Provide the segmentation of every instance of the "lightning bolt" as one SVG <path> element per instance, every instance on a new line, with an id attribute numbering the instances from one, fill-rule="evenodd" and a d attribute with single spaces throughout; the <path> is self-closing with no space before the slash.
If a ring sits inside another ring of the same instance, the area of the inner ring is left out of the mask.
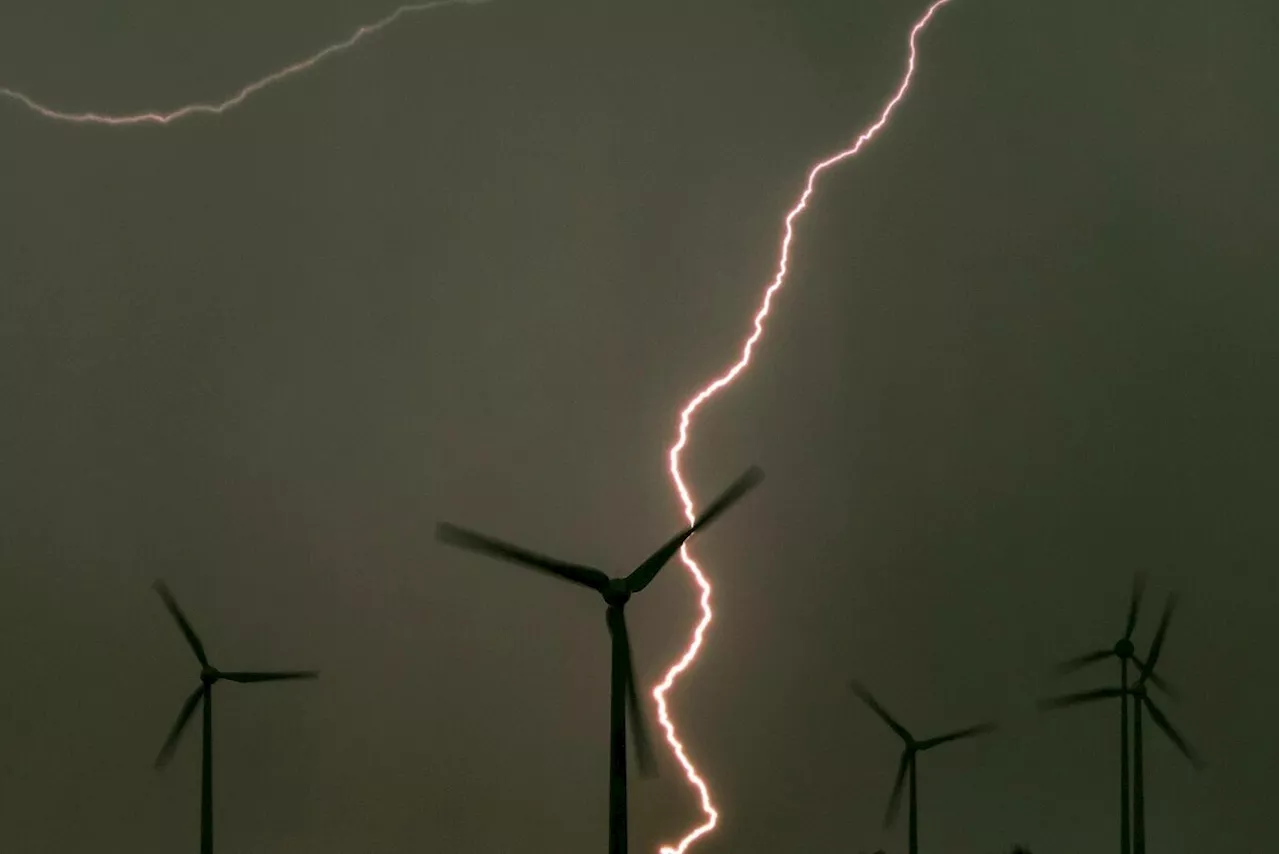
<path id="1" fill-rule="evenodd" d="M 220 115 L 240 105 L 254 94 L 314 67 L 328 58 L 351 49 L 362 41 L 388 27 L 404 16 L 431 11 L 454 5 L 481 5 L 489 0 L 434 0 L 430 2 L 402 5 L 374 23 L 361 26 L 345 39 L 327 46 L 307 57 L 284 67 L 244 86 L 231 96 L 219 102 L 189 104 L 167 112 L 147 112 L 113 115 L 90 112 L 67 112 L 43 105 L 24 93 L 0 85 L 0 96 L 17 102 L 46 118 L 74 123 L 116 126 L 143 125 L 166 125 L 183 118 L 199 114 Z"/>
<path id="2" fill-rule="evenodd" d="M 694 395 L 680 411 L 676 442 L 668 450 L 669 473 L 690 525 L 695 521 L 694 502 L 681 471 L 681 455 L 688 445 L 693 417 L 703 405 L 728 386 L 749 366 L 755 346 L 761 340 L 774 298 L 785 282 L 796 220 L 807 207 L 819 176 L 828 169 L 854 156 L 885 126 L 894 110 L 907 92 L 916 68 L 916 37 L 930 23 L 936 12 L 951 0 L 935 0 L 914 24 L 909 32 L 907 66 L 898 88 L 882 110 L 876 121 L 859 134 L 851 145 L 819 162 L 810 169 L 803 190 L 787 215 L 774 279 L 765 290 L 758 310 L 754 317 L 752 331 L 743 344 L 738 360 Z M 696 659 L 713 616 L 710 602 L 712 586 L 685 545 L 679 555 L 701 591 L 701 616 L 688 647 L 652 691 L 666 739 L 692 786 L 697 790 L 705 821 L 690 831 L 676 845 L 663 845 L 661 854 L 684 854 L 692 843 L 716 827 L 720 815 L 711 800 L 708 786 L 689 758 L 670 716 L 667 695 L 677 680 Z"/>
<path id="3" fill-rule="evenodd" d="M 739 359 L 695 394 L 681 410 L 676 441 L 668 450 L 669 473 L 690 525 L 695 521 L 694 502 L 680 469 L 681 455 L 688 445 L 693 417 L 704 404 L 729 385 L 749 366 L 756 344 L 761 340 L 774 298 L 785 282 L 796 220 L 807 207 L 819 176 L 827 169 L 856 155 L 886 124 L 908 89 L 916 67 L 916 38 L 948 0 L 935 0 L 914 24 L 909 32 L 907 68 L 897 89 L 874 122 L 846 148 L 817 163 L 809 171 L 803 191 L 787 215 L 774 279 L 765 290 L 753 323 L 753 330 L 743 344 Z M 14 101 L 49 119 L 75 123 L 112 126 L 163 125 L 197 114 L 217 116 L 235 108 L 258 92 L 308 70 L 332 56 L 343 53 L 406 16 L 456 5 L 480 5 L 490 0 L 435 0 L 428 2 L 403 5 L 373 23 L 358 27 L 350 36 L 248 84 L 223 101 L 189 104 L 167 112 L 146 112 L 114 115 L 91 112 L 68 112 L 47 106 L 19 91 L 0 85 L 0 97 Z M 696 659 L 713 618 L 710 583 L 686 546 L 679 555 L 700 589 L 701 616 L 687 648 L 652 691 L 666 739 L 693 788 L 697 790 L 706 821 L 689 832 L 676 844 L 661 847 L 662 854 L 685 854 L 689 846 L 717 826 L 719 815 L 711 800 L 709 788 L 689 758 L 670 716 L 666 695 Z"/>

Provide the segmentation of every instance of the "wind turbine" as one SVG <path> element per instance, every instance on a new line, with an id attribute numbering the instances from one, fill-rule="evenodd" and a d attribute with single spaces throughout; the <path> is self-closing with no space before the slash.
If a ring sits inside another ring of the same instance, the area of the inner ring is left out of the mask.
<path id="1" fill-rule="evenodd" d="M 1177 603 L 1177 596 L 1170 596 L 1146 661 L 1141 667 L 1139 679 L 1131 691 L 1135 699 L 1134 742 L 1135 759 L 1134 800 L 1134 854 L 1145 854 L 1145 812 L 1143 734 L 1142 725 L 1144 708 L 1160 729 L 1197 770 L 1203 768 L 1204 763 L 1151 698 L 1146 686 L 1149 679 L 1154 682 L 1153 671 L 1162 649 L 1173 611 Z"/>
<path id="2" fill-rule="evenodd" d="M 203 736 L 201 802 L 201 854 L 213 854 L 212 801 L 212 692 L 214 683 L 225 680 L 244 683 L 317 678 L 317 671 L 293 671 L 275 672 L 237 671 L 233 672 L 219 671 L 210 664 L 203 645 L 166 585 L 161 581 L 155 581 L 154 587 L 178 625 L 201 667 L 201 683 L 185 701 L 174 724 L 155 761 L 157 769 L 167 765 L 187 724 L 194 713 L 197 705 L 203 703 Z"/>
<path id="3" fill-rule="evenodd" d="M 1103 695 L 1120 699 L 1120 735 L 1121 751 L 1120 774 L 1121 830 L 1120 854 L 1130 854 L 1130 780 L 1129 667 L 1131 661 L 1140 668 L 1145 666 L 1143 661 L 1137 657 L 1132 639 L 1146 586 L 1145 576 L 1139 573 L 1134 578 L 1127 617 L 1123 636 L 1110 647 L 1087 653 L 1065 661 L 1056 668 L 1061 675 L 1071 673 L 1114 657 L 1119 662 L 1120 686 L 1118 693 Z M 1155 672 L 1149 672 L 1149 679 L 1168 693 L 1173 694 L 1168 685 Z M 1069 703 L 1052 701 L 1047 706 L 1057 708 Z M 1089 699 L 1101 699 L 1092 692 L 1086 692 Z M 1081 695 L 1068 695 L 1075 698 Z"/>
<path id="4" fill-rule="evenodd" d="M 909 808 L 908 829 L 909 854 L 918 854 L 917 817 L 917 754 L 949 742 L 976 736 L 994 731 L 997 727 L 992 723 L 985 723 L 924 740 L 916 740 L 908 730 L 891 715 L 861 683 L 855 681 L 851 684 L 852 690 L 905 742 L 896 778 L 886 812 L 884 822 L 886 827 L 892 825 L 898 811 L 904 780 L 909 776 Z"/>
<path id="5" fill-rule="evenodd" d="M 1168 600 L 1146 661 L 1141 663 L 1138 681 L 1132 687 L 1123 682 L 1119 687 L 1102 688 L 1066 695 L 1045 701 L 1042 706 L 1049 708 L 1062 708 L 1110 698 L 1120 698 L 1123 705 L 1128 697 L 1132 697 L 1135 705 L 1133 728 L 1134 763 L 1133 784 L 1134 793 L 1133 812 L 1133 854 L 1145 854 L 1145 808 L 1144 785 L 1143 734 L 1142 726 L 1144 709 L 1163 732 L 1198 770 L 1204 764 L 1150 696 L 1146 683 L 1159 684 L 1154 672 L 1177 600 L 1175 596 L 1170 596 Z M 1123 805 L 1127 812 L 1129 806 L 1127 802 Z"/>
<path id="6" fill-rule="evenodd" d="M 606 621 L 611 637 L 611 662 L 609 824 L 609 854 L 625 854 L 627 847 L 626 738 L 626 713 L 630 714 L 637 758 L 643 774 L 653 773 L 652 753 L 635 686 L 631 649 L 623 610 L 631 596 L 644 590 L 692 535 L 719 516 L 759 483 L 763 476 L 761 469 L 752 466 L 698 516 L 692 525 L 671 538 L 625 577 L 612 578 L 597 568 L 572 564 L 539 554 L 448 523 L 438 525 L 438 537 L 446 543 L 530 567 L 589 588 L 601 594 L 607 604 Z"/>

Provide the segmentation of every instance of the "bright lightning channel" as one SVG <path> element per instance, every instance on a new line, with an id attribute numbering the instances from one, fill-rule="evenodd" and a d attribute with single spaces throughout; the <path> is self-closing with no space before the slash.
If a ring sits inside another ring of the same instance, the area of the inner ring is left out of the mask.
<path id="1" fill-rule="evenodd" d="M 690 399 L 680 413 L 677 439 L 668 452 L 670 475 L 690 525 L 695 521 L 694 501 L 681 473 L 680 457 L 688 444 L 693 416 L 706 402 L 732 383 L 750 364 L 754 348 L 763 335 L 765 321 L 770 312 L 773 299 L 784 283 L 788 269 L 794 222 L 807 207 L 819 175 L 829 168 L 856 155 L 886 124 L 895 108 L 907 92 L 916 67 L 916 40 L 919 33 L 929 24 L 936 12 L 951 0 L 935 0 L 915 23 L 909 33 L 907 66 L 899 86 L 874 123 L 861 133 L 850 146 L 817 163 L 810 170 L 802 193 L 786 217 L 775 276 L 765 291 L 753 323 L 753 330 L 742 346 L 740 358 L 721 375 L 711 381 Z M 701 591 L 701 616 L 688 647 L 652 691 L 666 739 L 691 784 L 698 792 L 705 821 L 690 831 L 676 844 L 661 847 L 662 854 L 684 854 L 690 845 L 717 826 L 719 814 L 711 800 L 708 786 L 688 757 L 670 716 L 666 696 L 677 680 L 696 659 L 713 616 L 710 602 L 712 587 L 686 545 L 679 554 Z"/>
<path id="2" fill-rule="evenodd" d="M 480 5 L 488 0 L 434 0 L 430 2 L 402 5 L 374 23 L 361 26 L 345 39 L 327 46 L 307 57 L 284 67 L 244 86 L 231 96 L 219 102 L 189 104 L 167 112 L 147 112 L 114 115 L 91 112 L 68 112 L 45 106 L 26 94 L 0 85 L 0 96 L 16 101 L 46 118 L 74 123 L 119 126 L 151 124 L 156 125 L 167 125 L 177 120 L 198 114 L 219 115 L 242 104 L 245 100 L 262 90 L 312 68 L 333 55 L 345 52 L 367 38 L 390 26 L 402 17 L 455 5 Z"/>
<path id="3" fill-rule="evenodd" d="M 745 340 L 739 360 L 698 392 L 680 412 L 677 440 L 669 450 L 669 472 L 690 524 L 695 520 L 694 502 L 681 473 L 680 458 L 688 443 L 693 416 L 705 403 L 730 384 L 749 366 L 754 348 L 763 335 L 765 321 L 771 309 L 773 298 L 786 281 L 794 221 L 807 207 L 819 175 L 828 168 L 856 155 L 884 126 L 907 91 L 916 67 L 916 38 L 947 0 L 935 0 L 910 30 L 907 69 L 896 92 L 883 109 L 877 120 L 857 137 L 851 146 L 812 166 L 799 199 L 786 217 L 777 270 L 754 318 L 752 334 Z M 0 97 L 15 101 L 46 118 L 74 123 L 112 126 L 163 125 L 197 114 L 220 115 L 236 107 L 260 91 L 310 69 L 334 55 L 344 52 L 405 16 L 455 5 L 479 5 L 489 0 L 435 0 L 431 2 L 402 5 L 375 22 L 358 27 L 350 36 L 250 83 L 220 102 L 189 104 L 170 111 L 115 114 L 63 111 L 45 105 L 19 91 L 0 85 Z M 697 657 L 713 617 L 710 601 L 712 587 L 686 546 L 679 555 L 701 590 L 701 616 L 688 647 L 652 691 L 666 739 L 692 786 L 697 790 L 706 820 L 683 837 L 675 846 L 662 846 L 662 854 L 684 854 L 691 844 L 717 827 L 719 815 L 711 800 L 708 787 L 687 755 L 670 716 L 666 695 Z"/>

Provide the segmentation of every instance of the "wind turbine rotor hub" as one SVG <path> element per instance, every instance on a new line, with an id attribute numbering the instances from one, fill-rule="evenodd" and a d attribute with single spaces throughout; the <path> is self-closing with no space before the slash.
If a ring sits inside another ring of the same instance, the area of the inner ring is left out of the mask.
<path id="1" fill-rule="evenodd" d="M 209 665 L 202 668 L 201 677 L 201 681 L 206 684 L 211 684 L 217 681 L 219 677 L 218 671 Z"/>
<path id="2" fill-rule="evenodd" d="M 609 580 L 608 585 L 603 592 L 603 596 L 607 604 L 611 607 L 620 608 L 628 602 L 631 596 L 631 592 L 627 587 L 625 579 L 615 578 Z"/>
<path id="3" fill-rule="evenodd" d="M 1119 641 L 1115 644 L 1114 651 L 1117 656 L 1123 659 L 1131 659 L 1134 654 L 1134 646 L 1131 640 L 1126 638 Z"/>

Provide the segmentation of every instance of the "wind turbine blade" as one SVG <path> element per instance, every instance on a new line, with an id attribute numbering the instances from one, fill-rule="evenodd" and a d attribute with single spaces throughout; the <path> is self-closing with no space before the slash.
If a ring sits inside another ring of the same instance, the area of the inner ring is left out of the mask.
<path id="1" fill-rule="evenodd" d="M 164 582 L 157 580 L 153 586 L 176 621 L 199 662 L 203 666 L 208 666 L 208 660 L 202 643 L 177 603 L 170 590 Z"/>
<path id="2" fill-rule="evenodd" d="M 763 479 L 763 470 L 753 466 L 742 475 L 698 516 L 690 527 L 672 537 L 629 575 L 626 580 L 628 590 L 632 593 L 638 593 L 650 584 L 659 572 L 697 530 L 709 524 L 742 498 Z"/>
<path id="3" fill-rule="evenodd" d="M 1175 700 L 1179 698 L 1180 694 L 1178 690 L 1162 677 L 1153 670 L 1148 670 L 1148 680 L 1157 687 L 1161 689 L 1166 695 Z M 1146 663 L 1140 658 L 1135 655 L 1134 660 L 1141 670 L 1147 668 Z"/>
<path id="4" fill-rule="evenodd" d="M 886 810 L 884 820 L 884 827 L 891 826 L 897 815 L 910 760 L 910 747 L 903 751 L 895 781 Z"/>
<path id="5" fill-rule="evenodd" d="M 1152 719 L 1185 757 L 1199 770 L 1205 766 L 1203 762 L 1185 739 L 1181 735 L 1155 703 L 1147 695 L 1143 694 L 1142 701 Z"/>
<path id="6" fill-rule="evenodd" d="M 219 671 L 218 676 L 223 679 L 243 683 L 307 679 L 315 679 L 320 675 L 318 671 L 253 672 L 223 672 Z"/>
<path id="7" fill-rule="evenodd" d="M 985 723 L 925 740 L 919 743 L 918 750 L 923 751 L 952 741 L 974 737 L 995 731 L 997 727 L 995 723 Z"/>
<path id="8" fill-rule="evenodd" d="M 186 726 L 203 696 L 205 687 L 202 683 L 192 693 L 183 704 L 178 716 L 155 761 L 155 767 L 162 768 L 169 762 L 180 738 Z"/>
<path id="9" fill-rule="evenodd" d="M 623 610 L 610 608 L 609 626 L 615 642 L 622 646 L 623 679 L 628 707 L 633 744 L 640 772 L 645 776 L 654 776 L 656 765 L 646 722 L 638 698 L 636 690 L 631 646 Z"/>
<path id="10" fill-rule="evenodd" d="M 1177 604 L 1178 600 L 1176 595 L 1170 595 L 1165 608 L 1145 664 L 1142 668 L 1139 679 L 1139 683 L 1145 682 L 1150 676 L 1156 665 L 1163 647 L 1173 612 Z"/>
<path id="11" fill-rule="evenodd" d="M 1055 671 L 1063 675 L 1074 672 L 1092 664 L 1111 658 L 1115 653 L 1110 649 L 1102 649 L 1069 659 L 1055 666 Z"/>
<path id="12" fill-rule="evenodd" d="M 440 523 L 437 529 L 438 539 L 448 544 L 537 569 L 563 579 L 583 585 L 601 593 L 608 584 L 608 576 L 598 569 L 572 564 L 539 554 L 476 532 L 446 523 Z"/>
<path id="13" fill-rule="evenodd" d="M 913 739 L 907 729 L 895 720 L 889 713 L 876 699 L 866 687 L 856 680 L 850 683 L 853 691 L 901 738 L 908 744 L 913 743 Z"/>
<path id="14" fill-rule="evenodd" d="M 1145 574 L 1140 572 L 1135 574 L 1126 623 L 1124 638 L 1130 640 L 1135 630 L 1140 606 L 1145 594 L 1146 582 Z"/>
<path id="15" fill-rule="evenodd" d="M 1121 688 L 1101 688 L 1088 691 L 1073 693 L 1043 700 L 1038 705 L 1043 709 L 1049 709 L 1062 708 L 1103 699 L 1119 697 L 1124 693 Z"/>

